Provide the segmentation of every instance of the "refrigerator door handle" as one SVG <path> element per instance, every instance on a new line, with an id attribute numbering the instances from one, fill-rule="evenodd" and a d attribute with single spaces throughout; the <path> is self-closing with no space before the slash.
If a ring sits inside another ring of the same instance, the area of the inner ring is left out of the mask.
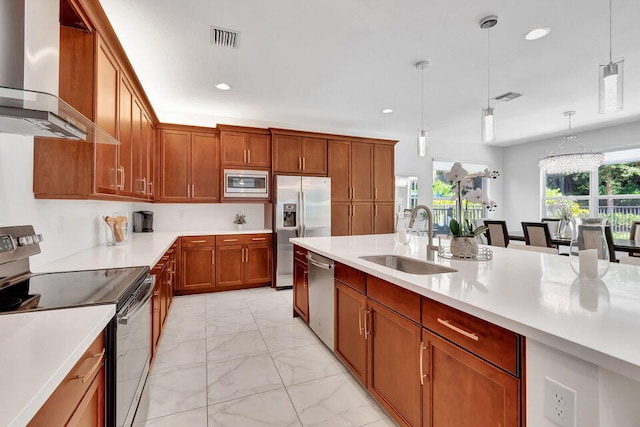
<path id="1" fill-rule="evenodd" d="M 300 237 L 307 237 L 306 234 L 306 203 L 304 190 L 300 192 L 301 200 L 301 230 L 302 236 Z"/>

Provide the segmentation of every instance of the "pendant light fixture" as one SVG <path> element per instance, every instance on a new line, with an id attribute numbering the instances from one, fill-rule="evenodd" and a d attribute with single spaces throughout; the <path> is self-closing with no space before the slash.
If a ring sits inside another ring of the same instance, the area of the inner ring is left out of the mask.
<path id="1" fill-rule="evenodd" d="M 429 62 L 426 60 L 421 60 L 415 64 L 416 68 L 420 70 L 422 74 L 421 101 L 421 117 L 422 121 L 421 128 L 418 132 L 417 143 L 417 153 L 419 157 L 425 157 L 427 153 L 428 134 L 428 130 L 424 129 L 424 70 L 429 66 Z"/>
<path id="2" fill-rule="evenodd" d="M 602 114 L 620 111 L 623 109 L 623 68 L 624 62 L 623 57 L 614 62 L 612 55 L 612 0 L 609 0 L 609 60 L 599 66 L 599 112 Z"/>
<path id="3" fill-rule="evenodd" d="M 490 29 L 498 23 L 498 18 L 494 14 L 480 19 L 480 29 L 487 29 L 487 70 L 488 68 L 487 77 L 487 108 L 482 110 L 481 121 L 481 133 L 483 142 L 490 142 L 495 140 L 495 128 L 494 111 L 490 103 Z"/>
<path id="4" fill-rule="evenodd" d="M 558 147 L 550 152 L 547 156 L 539 161 L 539 167 L 548 174 L 570 174 L 597 170 L 604 160 L 604 155 L 599 152 L 594 152 L 587 148 L 578 141 L 576 136 L 571 134 L 571 118 L 575 113 L 575 111 L 568 111 L 563 113 L 565 117 L 568 117 L 569 127 L 568 133 Z M 580 147 L 581 151 L 565 154 L 560 154 L 568 143 L 574 143 Z"/>

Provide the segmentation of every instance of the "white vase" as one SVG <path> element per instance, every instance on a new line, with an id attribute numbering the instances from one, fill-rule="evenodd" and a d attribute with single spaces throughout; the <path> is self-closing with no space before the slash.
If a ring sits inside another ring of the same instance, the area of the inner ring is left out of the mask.
<path id="1" fill-rule="evenodd" d="M 460 258 L 473 258 L 477 257 L 478 251 L 478 243 L 475 237 L 453 237 L 450 244 L 450 251 L 453 256 Z"/>
<path id="2" fill-rule="evenodd" d="M 234 224 L 236 225 L 236 229 L 238 230 L 242 230 L 243 228 L 243 224 Z"/>

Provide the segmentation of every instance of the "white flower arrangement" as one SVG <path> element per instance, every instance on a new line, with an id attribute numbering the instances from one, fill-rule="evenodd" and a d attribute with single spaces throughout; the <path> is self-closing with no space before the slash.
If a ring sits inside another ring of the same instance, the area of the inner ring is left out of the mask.
<path id="1" fill-rule="evenodd" d="M 498 171 L 492 171 L 485 169 L 484 171 L 470 174 L 462 167 L 461 163 L 455 162 L 449 172 L 445 173 L 445 179 L 452 185 L 453 193 L 452 199 L 456 201 L 456 217 L 450 221 L 449 227 L 453 235 L 457 237 L 472 237 L 481 234 L 488 229 L 484 226 L 474 229 L 466 214 L 468 211 L 468 203 L 477 203 L 483 205 L 490 211 L 495 210 L 497 206 L 496 202 L 489 199 L 481 188 L 473 188 L 473 179 L 478 178 L 495 179 L 500 175 Z M 464 202 L 464 215 L 463 212 L 463 200 Z"/>

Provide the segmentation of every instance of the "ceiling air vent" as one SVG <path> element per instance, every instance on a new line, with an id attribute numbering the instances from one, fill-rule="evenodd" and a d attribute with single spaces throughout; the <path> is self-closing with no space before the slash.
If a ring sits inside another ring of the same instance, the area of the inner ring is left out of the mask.
<path id="1" fill-rule="evenodd" d="M 508 92 L 503 94 L 502 94 L 493 98 L 494 100 L 499 101 L 507 102 L 515 99 L 522 96 L 523 95 L 518 93 L 512 92 Z"/>
<path id="2" fill-rule="evenodd" d="M 240 33 L 239 31 L 230 30 L 218 27 L 211 26 L 210 44 L 224 47 L 233 48 L 237 49 L 239 45 Z"/>

